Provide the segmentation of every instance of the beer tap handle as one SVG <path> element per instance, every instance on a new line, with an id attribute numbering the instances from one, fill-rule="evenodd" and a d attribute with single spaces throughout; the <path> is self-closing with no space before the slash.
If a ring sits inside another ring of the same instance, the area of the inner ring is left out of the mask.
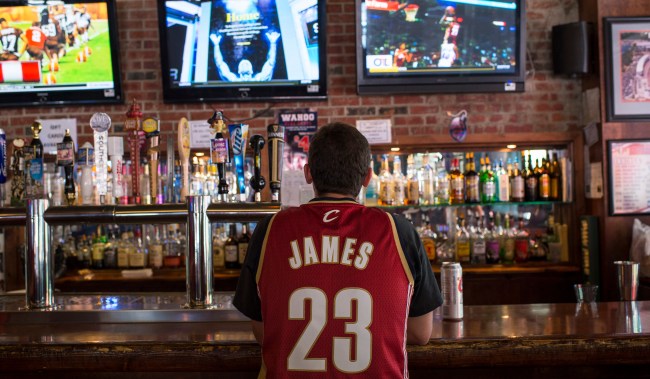
<path id="1" fill-rule="evenodd" d="M 268 149 L 269 163 L 269 184 L 271 192 L 271 202 L 280 202 L 280 191 L 283 167 L 284 151 L 284 127 L 277 124 L 270 124 L 267 128 Z"/>
<path id="2" fill-rule="evenodd" d="M 263 136 L 259 135 L 255 135 L 251 137 L 249 144 L 254 154 L 254 171 L 253 175 L 250 180 L 251 188 L 255 191 L 254 198 L 254 202 L 261 202 L 261 190 L 266 186 L 265 178 L 261 174 L 261 151 L 265 145 L 265 141 Z"/>

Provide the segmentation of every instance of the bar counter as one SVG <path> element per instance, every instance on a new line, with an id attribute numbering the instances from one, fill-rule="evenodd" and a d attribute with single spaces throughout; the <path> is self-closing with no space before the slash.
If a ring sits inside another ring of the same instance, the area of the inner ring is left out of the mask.
<path id="1" fill-rule="evenodd" d="M 112 378 L 119 377 L 171 377 L 194 378 L 212 377 L 255 378 L 260 364 L 260 347 L 255 343 L 248 320 L 231 306 L 232 293 L 215 293 L 215 310 L 184 309 L 185 294 L 158 293 L 121 295 L 55 295 L 59 309 L 52 311 L 24 311 L 24 296 L 0 296 L 0 378 L 42 377 L 65 373 L 74 377 Z M 421 378 L 442 375 L 449 377 L 505 378 L 512 377 L 577 378 L 646 377 L 650 376 L 650 301 L 622 302 L 465 306 L 463 322 L 442 321 L 439 313 L 435 314 L 434 329 L 428 346 L 407 346 L 411 378 Z"/>

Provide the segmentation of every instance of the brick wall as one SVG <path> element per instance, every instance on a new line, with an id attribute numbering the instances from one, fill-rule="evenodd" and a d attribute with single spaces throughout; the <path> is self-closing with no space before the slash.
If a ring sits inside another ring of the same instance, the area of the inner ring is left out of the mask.
<path id="1" fill-rule="evenodd" d="M 329 97 L 327 101 L 298 103 L 277 103 L 274 108 L 299 108 L 310 107 L 318 111 L 319 125 L 334 120 L 353 123 L 356 119 L 392 118 L 394 134 L 418 137 L 447 133 L 447 111 L 468 110 L 470 133 L 570 132 L 579 128 L 581 115 L 580 84 L 578 80 L 552 76 L 550 32 L 553 25 L 576 21 L 578 17 L 578 0 L 528 0 L 527 5 L 528 14 L 527 21 L 529 58 L 527 68 L 526 92 L 522 94 L 468 94 L 373 96 L 356 96 L 354 0 L 327 0 Z M 207 119 L 212 113 L 212 105 L 222 108 L 230 119 L 247 119 L 270 105 L 266 103 L 163 104 L 160 66 L 159 61 L 156 0 L 117 0 L 119 23 L 122 77 L 125 98 L 129 100 L 135 98 L 142 103 L 145 116 L 160 117 L 163 134 L 172 132 L 180 117 L 191 119 Z M 112 117 L 114 127 L 119 130 L 124 119 L 127 106 L 97 106 L 76 107 L 46 107 L 0 108 L 0 128 L 6 129 L 8 139 L 27 135 L 28 125 L 36 118 L 54 118 L 77 117 L 80 141 L 88 140 L 91 132 L 87 122 L 94 112 L 106 112 Z M 253 132 L 259 132 L 274 119 L 273 109 L 249 123 Z"/>

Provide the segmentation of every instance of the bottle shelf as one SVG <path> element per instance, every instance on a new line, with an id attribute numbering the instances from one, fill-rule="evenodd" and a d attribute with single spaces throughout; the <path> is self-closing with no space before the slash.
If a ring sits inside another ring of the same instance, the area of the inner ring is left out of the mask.
<path id="1" fill-rule="evenodd" d="M 478 203 L 445 204 L 425 205 L 405 205 L 389 206 L 377 205 L 372 207 L 380 208 L 386 210 L 404 211 L 410 209 L 421 209 L 419 210 L 437 209 L 449 207 L 460 207 L 483 206 L 528 206 L 551 205 L 566 205 L 571 204 L 571 202 L 557 201 L 525 201 L 523 202 L 500 202 Z"/>

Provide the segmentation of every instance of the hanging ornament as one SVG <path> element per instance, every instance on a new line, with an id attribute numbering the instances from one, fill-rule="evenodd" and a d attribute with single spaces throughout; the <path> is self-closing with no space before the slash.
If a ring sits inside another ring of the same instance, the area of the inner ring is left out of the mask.
<path id="1" fill-rule="evenodd" d="M 462 110 L 454 115 L 450 112 L 447 113 L 449 117 L 452 117 L 449 125 L 449 129 L 450 135 L 454 140 L 458 142 L 462 142 L 466 138 L 467 132 L 467 117 L 468 113 L 466 110 Z"/>

